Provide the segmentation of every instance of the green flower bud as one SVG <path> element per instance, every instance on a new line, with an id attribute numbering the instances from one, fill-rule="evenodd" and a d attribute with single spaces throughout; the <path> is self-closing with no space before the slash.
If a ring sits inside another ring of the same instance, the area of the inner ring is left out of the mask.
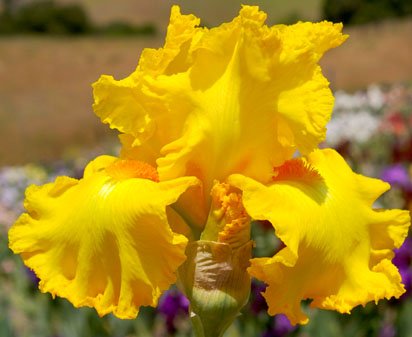
<path id="1" fill-rule="evenodd" d="M 180 281 L 184 292 L 190 301 L 190 308 L 192 320 L 198 336 L 207 337 L 221 337 L 225 331 L 232 323 L 248 300 L 250 292 L 250 277 L 246 270 L 249 265 L 253 243 L 250 241 L 236 248 L 226 243 L 200 240 L 189 244 L 186 251 L 187 259 L 179 270 Z"/>

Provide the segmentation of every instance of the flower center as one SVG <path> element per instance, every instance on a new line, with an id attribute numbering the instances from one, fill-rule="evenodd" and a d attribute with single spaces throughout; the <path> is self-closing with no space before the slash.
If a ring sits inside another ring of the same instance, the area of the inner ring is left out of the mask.
<path id="1" fill-rule="evenodd" d="M 215 181 L 211 192 L 212 200 L 209 216 L 203 234 L 202 232 L 201 240 L 209 240 L 228 244 L 232 246 L 232 248 L 241 246 L 250 240 L 250 219 L 245 210 L 242 201 L 242 195 L 228 184 Z"/>

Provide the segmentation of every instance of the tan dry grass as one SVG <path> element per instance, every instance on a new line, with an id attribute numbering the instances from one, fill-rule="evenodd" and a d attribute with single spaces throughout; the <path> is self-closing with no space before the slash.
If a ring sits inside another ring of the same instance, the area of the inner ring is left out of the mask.
<path id="1" fill-rule="evenodd" d="M 115 40 L 86 38 L 61 40 L 49 38 L 20 37 L 0 39 L 0 165 L 24 163 L 30 161 L 42 161 L 61 157 L 68 149 L 82 146 L 91 147 L 96 146 L 109 135 L 113 135 L 107 127 L 102 125 L 92 111 L 92 91 L 91 84 L 103 73 L 111 74 L 118 78 L 126 76 L 135 68 L 142 47 L 160 43 L 152 40 L 119 39 Z"/>
<path id="2" fill-rule="evenodd" d="M 412 81 L 412 19 L 401 21 L 390 21 L 374 24 L 352 27 L 344 30 L 346 34 L 349 34 L 349 39 L 341 46 L 327 53 L 321 63 L 323 67 L 325 75 L 330 79 L 333 88 L 337 89 L 341 88 L 351 90 L 361 88 L 373 83 L 390 83 L 402 81 Z"/>
<path id="3" fill-rule="evenodd" d="M 67 150 L 74 147 L 94 147 L 113 134 L 107 127 L 102 125 L 92 111 L 92 93 L 90 85 L 103 73 L 111 74 L 118 78 L 126 76 L 135 68 L 141 49 L 148 46 L 161 46 L 161 40 L 83 38 L 79 39 L 63 39 L 21 37 L 19 38 L 0 38 L 0 165 L 50 160 L 62 157 Z M 343 46 L 328 53 L 322 62 L 325 71 L 335 89 L 351 89 L 363 87 L 373 82 L 392 82 L 412 79 L 412 21 L 347 29 L 351 37 Z"/>

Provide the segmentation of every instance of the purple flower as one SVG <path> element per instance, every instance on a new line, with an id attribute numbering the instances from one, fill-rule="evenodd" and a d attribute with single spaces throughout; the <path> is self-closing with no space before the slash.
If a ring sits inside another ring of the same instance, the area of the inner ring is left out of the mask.
<path id="1" fill-rule="evenodd" d="M 379 337 L 395 337 L 396 333 L 396 331 L 393 325 L 388 324 L 384 324 L 384 325 L 381 329 L 379 333 Z"/>
<path id="2" fill-rule="evenodd" d="M 172 289 L 165 293 L 161 298 L 157 309 L 164 317 L 166 322 L 166 326 L 169 333 L 173 333 L 177 330 L 175 325 L 177 317 L 188 316 L 189 303 L 188 299 L 181 293 L 177 289 Z"/>
<path id="3" fill-rule="evenodd" d="M 395 250 L 395 256 L 393 262 L 398 268 L 402 278 L 402 281 L 406 288 L 406 292 L 403 296 L 412 292 L 412 265 L 411 267 L 412 261 L 412 240 L 409 236 L 403 244 L 399 249 Z"/>
<path id="4" fill-rule="evenodd" d="M 286 316 L 282 314 L 277 314 L 274 318 L 272 327 L 263 333 L 262 337 L 284 337 L 295 330 L 297 328 L 291 324 L 289 320 Z"/>
<path id="5" fill-rule="evenodd" d="M 261 312 L 265 312 L 269 309 L 268 308 L 266 301 L 262 294 L 265 291 L 266 287 L 264 284 L 253 280 L 251 286 L 251 302 L 250 306 L 251 310 L 254 314 L 258 314 Z"/>
<path id="6" fill-rule="evenodd" d="M 280 314 L 276 316 L 275 317 L 274 331 L 276 331 L 276 336 L 285 336 L 294 330 L 295 330 L 296 327 L 292 325 L 291 324 L 289 320 L 286 316 L 287 315 Z"/>
<path id="7" fill-rule="evenodd" d="M 408 191 L 412 191 L 412 182 L 408 172 L 406 168 L 401 164 L 395 164 L 393 165 L 388 167 L 383 171 L 381 175 L 381 179 L 387 182 L 392 185 L 397 186 Z"/>
<path id="8" fill-rule="evenodd" d="M 38 287 L 38 285 L 40 280 L 32 270 L 28 268 L 25 268 L 26 272 L 26 274 L 28 278 L 33 286 Z"/>

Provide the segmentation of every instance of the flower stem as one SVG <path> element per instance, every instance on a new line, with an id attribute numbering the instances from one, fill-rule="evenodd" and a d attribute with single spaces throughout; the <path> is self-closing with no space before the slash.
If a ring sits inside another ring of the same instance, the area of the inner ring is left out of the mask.
<path id="1" fill-rule="evenodd" d="M 203 325 L 198 315 L 192 313 L 191 318 L 191 320 L 195 337 L 205 337 L 204 328 L 203 330 Z"/>
<path id="2" fill-rule="evenodd" d="M 191 319 L 191 320 L 195 337 L 222 337 L 231 324 L 232 323 L 228 323 L 227 326 L 222 329 L 213 329 L 213 330 L 205 328 L 200 317 L 192 312 Z"/>

